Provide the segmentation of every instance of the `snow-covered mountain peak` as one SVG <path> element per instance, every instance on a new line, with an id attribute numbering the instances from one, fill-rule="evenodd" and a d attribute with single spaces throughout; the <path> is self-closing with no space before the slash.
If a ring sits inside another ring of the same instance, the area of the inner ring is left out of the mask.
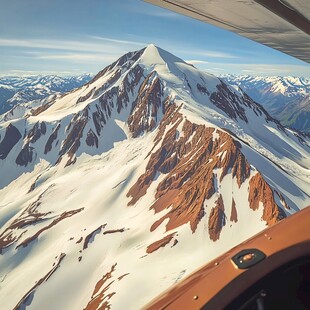
<path id="1" fill-rule="evenodd" d="M 220 79 L 200 71 L 157 47 L 149 46 L 139 51 L 129 52 L 101 71 L 89 82 L 65 95 L 56 95 L 37 103 L 28 113 L 16 112 L 0 121 L 0 174 L 6 177 L 0 179 L 0 259 L 1 306 L 5 309 L 121 309 L 139 309 L 158 294 L 200 266 L 269 225 L 273 224 L 310 204 L 309 169 L 309 138 L 285 129 L 243 91 L 230 86 Z M 49 299 L 56 296 L 63 292 L 62 298 Z"/>
<path id="2" fill-rule="evenodd" d="M 145 64 L 147 66 L 151 66 L 163 64 L 181 63 L 185 63 L 183 60 L 164 50 L 159 47 L 158 47 L 153 44 L 149 44 L 144 50 L 142 55 L 140 59 L 141 63 Z"/>

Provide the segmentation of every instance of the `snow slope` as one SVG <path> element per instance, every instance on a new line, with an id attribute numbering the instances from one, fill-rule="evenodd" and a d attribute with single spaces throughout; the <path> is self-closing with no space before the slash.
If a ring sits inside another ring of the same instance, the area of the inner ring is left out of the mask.
<path id="1" fill-rule="evenodd" d="M 0 181 L 0 291 L 1 309 L 138 309 L 164 290 L 182 279 L 197 268 L 256 233 L 305 207 L 310 205 L 310 139 L 284 128 L 244 92 L 226 84 L 215 76 L 203 72 L 152 44 L 142 50 L 128 53 L 100 72 L 88 83 L 63 96 L 56 96 L 43 100 L 31 109 L 5 114 L 0 123 L 0 169 L 2 177 Z"/>

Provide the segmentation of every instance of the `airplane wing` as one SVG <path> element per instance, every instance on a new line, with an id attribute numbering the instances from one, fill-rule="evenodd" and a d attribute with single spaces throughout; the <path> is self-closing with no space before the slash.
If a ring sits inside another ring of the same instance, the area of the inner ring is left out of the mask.
<path id="1" fill-rule="evenodd" d="M 295 57 L 304 61 L 310 63 L 310 0 L 191 0 L 143 0 L 145 1 L 191 17 L 234 32 L 238 34 Z"/>

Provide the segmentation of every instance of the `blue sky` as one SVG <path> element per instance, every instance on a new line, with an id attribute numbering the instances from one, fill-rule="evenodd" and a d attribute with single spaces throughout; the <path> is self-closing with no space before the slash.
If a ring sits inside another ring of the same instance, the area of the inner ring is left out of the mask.
<path id="1" fill-rule="evenodd" d="M 277 75 L 290 75 L 310 77 L 310 65 L 294 58 L 224 30 L 151 5 L 140 0 L 7 0 L 1 0 L 0 23 L 0 75 L 47 74 L 58 74 L 62 75 L 79 74 L 85 72 L 97 72 L 123 54 L 129 51 L 141 49 L 146 45 L 152 43 L 201 68 L 215 74 L 233 73 L 238 74 Z"/>

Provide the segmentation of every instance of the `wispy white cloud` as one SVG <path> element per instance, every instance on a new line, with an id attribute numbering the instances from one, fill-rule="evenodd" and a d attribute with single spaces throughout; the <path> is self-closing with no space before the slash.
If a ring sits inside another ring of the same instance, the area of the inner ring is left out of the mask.
<path id="1" fill-rule="evenodd" d="M 14 59 L 11 64 L 6 64 L 6 69 L 19 69 L 22 65 L 28 69 L 35 67 L 41 66 L 43 70 L 49 70 L 51 66 L 65 67 L 66 68 L 75 66 L 84 67 L 88 66 L 90 70 L 94 70 L 94 66 L 99 69 L 111 63 L 128 51 L 136 50 L 144 47 L 147 44 L 133 40 L 126 40 L 112 39 L 105 37 L 87 36 L 83 36 L 80 41 L 74 40 L 33 39 L 24 39 L 18 40 L 14 39 L 0 38 L 0 47 L 14 47 Z M 19 64 L 15 61 L 19 57 Z"/>
<path id="2" fill-rule="evenodd" d="M 186 60 L 187 63 L 195 65 L 204 64 L 209 64 L 210 62 L 199 60 Z"/>
<path id="3" fill-rule="evenodd" d="M 204 57 L 209 58 L 220 58 L 235 59 L 240 57 L 234 54 L 219 51 L 211 50 L 199 50 L 197 51 L 191 51 L 192 55 Z"/>
<path id="4" fill-rule="evenodd" d="M 60 60 L 64 60 L 68 62 L 81 63 L 105 62 L 111 62 L 115 60 L 115 56 L 111 55 L 100 54 L 88 53 L 67 53 L 63 54 L 36 54 L 34 55 L 36 58 L 48 60 L 56 60 L 56 61 Z"/>
<path id="5" fill-rule="evenodd" d="M 0 73 L 0 76 L 29 76 L 46 75 L 50 75 L 69 76 L 78 75 L 86 73 L 90 73 L 80 70 L 64 71 L 40 70 L 9 70 L 2 73 Z"/>
<path id="6" fill-rule="evenodd" d="M 147 45 L 147 43 L 135 41 L 120 40 L 108 38 L 107 37 L 95 36 L 89 36 L 89 38 L 97 40 L 101 40 L 103 41 L 116 43 L 123 44 L 127 44 L 134 45 L 143 46 Z"/>
<path id="7" fill-rule="evenodd" d="M 116 53 L 120 51 L 124 52 L 136 47 L 136 45 L 144 46 L 144 44 L 140 42 L 131 41 L 117 40 L 107 38 L 99 37 L 90 37 L 89 35 L 88 40 L 75 41 L 71 40 L 56 40 L 34 39 L 17 40 L 15 39 L 6 39 L 0 38 L 0 46 L 14 47 L 18 47 L 44 49 L 58 50 L 75 51 L 95 52 Z"/>

